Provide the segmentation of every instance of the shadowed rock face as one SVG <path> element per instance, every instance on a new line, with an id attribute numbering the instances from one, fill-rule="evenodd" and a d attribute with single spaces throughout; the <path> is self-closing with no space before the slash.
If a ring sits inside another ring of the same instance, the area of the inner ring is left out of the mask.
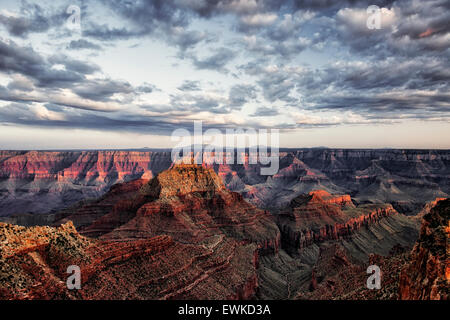
<path id="1" fill-rule="evenodd" d="M 427 202 L 439 197 L 447 198 L 450 193 L 450 150 L 360 150 L 320 149 L 289 149 L 280 152 L 279 172 L 273 176 L 260 176 L 260 164 L 217 164 L 211 165 L 228 189 L 238 192 L 248 201 L 261 208 L 283 208 L 294 198 L 301 194 L 319 189 L 338 194 L 350 194 L 356 203 L 390 203 L 399 212 L 410 214 L 417 214 Z M 171 166 L 170 152 L 154 151 L 78 151 L 72 152 L 0 151 L 0 216 L 15 214 L 34 213 L 43 213 L 67 207 L 83 199 L 97 198 L 107 192 L 112 185 L 137 179 L 150 179 Z M 210 155 L 206 154 L 204 158 L 206 164 Z"/>
<path id="2" fill-rule="evenodd" d="M 220 234 L 232 237 L 241 242 L 252 242 L 258 244 L 261 250 L 277 251 L 279 245 L 280 233 L 270 214 L 244 201 L 240 194 L 228 191 L 212 169 L 190 164 L 181 164 L 161 173 L 150 181 L 140 180 L 117 185 L 113 188 L 98 201 L 85 205 L 64 211 L 55 225 L 69 221 L 73 221 L 78 230 L 84 235 L 109 239 L 124 240 L 146 238 L 163 233 L 170 235 L 177 240 L 187 241 L 200 240 Z"/>
<path id="3" fill-rule="evenodd" d="M 170 152 L 103 151 L 63 152 L 15 151 L 0 151 L 0 216 L 13 214 L 34 213 L 46 213 L 52 210 L 59 210 L 85 199 L 96 199 L 108 191 L 111 186 L 117 183 L 138 179 L 150 179 L 160 172 L 170 167 Z"/>
<path id="4" fill-rule="evenodd" d="M 137 180 L 115 186 L 98 201 L 61 212 L 57 224 L 66 223 L 57 228 L 45 227 L 28 228 L 4 224 L 0 224 L 0 240 L 7 245 L 1 245 L 0 299 L 26 299 L 31 298 L 52 299 L 248 299 L 255 296 L 258 285 L 257 267 L 260 255 L 278 253 L 280 233 L 270 214 L 251 205 L 243 200 L 241 195 L 228 191 L 213 170 L 195 165 L 178 165 L 150 180 Z M 66 268 L 70 265 L 79 265 L 82 275 L 82 290 L 69 291 L 65 288 Z M 72 221 L 80 232 L 76 231 Z"/>
<path id="5" fill-rule="evenodd" d="M 389 204 L 356 204 L 349 195 L 336 195 L 323 190 L 316 190 L 295 197 L 288 206 L 271 214 L 245 201 L 241 194 L 228 190 L 212 168 L 188 164 L 174 166 L 151 179 L 139 179 L 115 185 L 98 200 L 84 202 L 53 215 L 51 220 L 55 227 L 22 227 L 0 223 L 0 299 L 282 299 L 291 298 L 397 299 L 399 271 L 405 260 L 404 253 L 392 253 L 395 248 L 409 249 L 417 238 L 418 218 L 401 215 Z M 378 292 L 368 292 L 365 286 L 367 262 L 382 267 L 385 286 Z M 66 271 L 69 265 L 79 265 L 82 275 L 82 289 L 71 291 L 65 287 Z"/>
<path id="6" fill-rule="evenodd" d="M 412 251 L 410 257 L 410 261 L 403 269 L 400 277 L 399 298 L 406 300 L 446 300 L 450 299 L 450 263 L 449 259 L 450 255 L 450 199 L 440 201 L 424 216 L 419 238 Z"/>
<path id="7" fill-rule="evenodd" d="M 409 236 L 414 238 L 415 230 L 415 222 L 411 219 L 407 219 L 403 215 L 399 215 L 391 205 L 364 205 L 356 206 L 353 204 L 349 195 L 332 195 L 323 190 L 317 190 L 293 199 L 288 207 L 280 211 L 277 215 L 277 222 L 282 234 L 282 238 L 283 248 L 291 252 L 301 252 L 306 247 L 328 241 L 341 240 L 351 240 L 354 234 L 360 230 L 375 225 L 380 226 L 388 236 L 391 233 L 403 233 L 405 237 Z M 385 222 L 387 221 L 392 222 L 392 226 L 379 224 L 380 221 Z M 408 242 L 406 238 L 403 244 Z"/>
<path id="8" fill-rule="evenodd" d="M 355 263 L 352 258 L 352 250 L 344 250 L 348 247 L 339 243 L 325 243 L 320 247 L 317 260 L 311 270 L 310 281 L 305 283 L 296 298 L 301 299 L 392 299 L 423 300 L 436 299 L 449 300 L 449 289 L 448 282 L 450 278 L 448 257 L 449 253 L 449 215 L 450 199 L 438 201 L 424 216 L 419 238 L 411 252 L 406 248 L 400 245 L 395 245 L 388 254 L 370 254 L 368 260 L 361 264 Z M 381 271 L 381 288 L 377 290 L 368 290 L 365 285 L 367 279 L 366 268 L 370 265 L 377 265 Z"/>

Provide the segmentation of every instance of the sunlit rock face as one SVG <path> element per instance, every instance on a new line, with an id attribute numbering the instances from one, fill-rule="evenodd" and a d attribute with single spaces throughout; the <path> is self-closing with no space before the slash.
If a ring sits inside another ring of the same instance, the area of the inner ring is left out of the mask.
<path id="1" fill-rule="evenodd" d="M 138 179 L 151 179 L 155 174 L 167 169 L 171 166 L 170 152 L 110 151 L 44 152 L 34 151 L 24 152 L 0 151 L 0 217 L 12 214 L 37 213 L 45 213 L 67 207 L 81 200 L 97 198 L 109 190 L 111 186 L 117 183 Z"/>
<path id="2" fill-rule="evenodd" d="M 399 214 L 391 205 L 381 204 L 375 204 L 355 206 L 352 201 L 349 195 L 333 195 L 323 190 L 316 190 L 307 194 L 298 196 L 292 200 L 289 206 L 281 210 L 277 214 L 277 222 L 280 228 L 282 235 L 283 247 L 290 251 L 297 252 L 301 252 L 305 248 L 311 245 L 332 240 L 340 240 L 351 239 L 356 232 L 363 228 L 374 225 L 381 226 L 380 221 L 390 221 L 395 222 L 395 228 L 386 225 L 383 230 L 387 235 L 399 232 L 405 233 L 405 237 L 409 234 L 414 234 L 415 222 Z"/>
<path id="3" fill-rule="evenodd" d="M 445 199 L 438 202 L 428 213 L 424 215 L 419 238 L 412 251 L 410 257 L 410 261 L 403 269 L 400 277 L 399 298 L 406 300 L 446 300 L 450 299 L 450 288 L 449 284 L 450 278 L 450 199 Z"/>
<path id="4" fill-rule="evenodd" d="M 417 274 L 420 284 L 399 273 L 408 260 L 407 254 L 416 241 L 422 217 L 427 217 L 448 193 L 448 155 L 445 151 L 347 150 L 289 150 L 280 154 L 280 171 L 272 176 L 260 176 L 258 164 L 171 164 L 170 153 L 127 151 L 78 152 L 0 152 L 0 211 L 6 224 L 0 224 L 0 299 L 239 299 L 318 299 L 331 298 L 354 299 L 439 298 L 446 297 L 441 288 L 443 258 L 422 241 L 421 250 L 415 248 L 412 256 L 417 263 L 410 262 L 408 274 Z M 366 291 L 367 264 L 376 264 L 383 268 L 386 285 L 378 293 Z M 80 265 L 83 285 L 81 290 L 68 291 L 65 285 L 67 265 Z M 50 206 L 67 208 L 47 214 L 26 214 L 26 209 L 10 216 L 10 209 L 29 208 L 44 213 Z M 426 238 L 439 246 L 442 237 Z M 15 223 L 27 226 L 42 225 L 46 227 L 18 227 Z M 399 290 L 399 278 L 404 288 Z"/>
<path id="5" fill-rule="evenodd" d="M 279 245 L 280 233 L 270 214 L 266 211 L 259 209 L 245 201 L 240 194 L 227 190 L 223 183 L 212 169 L 193 164 L 179 164 L 159 174 L 149 181 L 143 179 L 116 185 L 110 191 L 97 201 L 62 211 L 55 224 L 63 223 L 72 220 L 82 234 L 111 239 L 129 239 L 144 238 L 162 233 L 168 234 L 177 239 L 203 239 L 213 235 L 222 234 L 232 237 L 239 241 L 256 243 L 263 250 L 277 251 Z"/>
<path id="6" fill-rule="evenodd" d="M 280 151 L 279 171 L 273 176 L 260 176 L 261 164 L 237 163 L 238 154 L 232 155 L 226 154 L 222 164 L 208 164 L 218 175 L 227 188 L 243 195 L 244 199 L 261 208 L 283 208 L 294 198 L 301 194 L 320 189 L 336 194 L 350 194 L 356 203 L 390 203 L 399 212 L 409 214 L 417 214 L 426 203 L 439 197 L 446 198 L 450 193 L 450 150 L 384 150 L 291 149 Z M 107 192 L 112 185 L 137 179 L 150 179 L 172 166 L 171 153 L 160 151 L 76 151 L 64 152 L 12 151 L 0 151 L 0 216 L 29 213 L 45 213 L 67 207 L 81 200 L 97 198 Z M 204 163 L 209 163 L 210 155 L 204 157 Z M 226 159 L 234 159 L 233 163 L 229 163 Z M 241 156 L 245 160 L 249 157 Z"/>
<path id="7" fill-rule="evenodd" d="M 432 297 L 446 298 L 441 291 L 441 273 L 443 257 L 427 254 L 426 269 L 409 269 L 418 265 L 408 260 L 408 252 L 417 239 L 419 218 L 406 216 L 398 212 L 389 204 L 358 204 L 348 195 L 316 190 L 297 196 L 284 208 L 269 213 L 245 201 L 241 194 L 229 190 L 212 168 L 191 164 L 178 164 L 150 179 L 139 179 L 114 185 L 109 191 L 97 200 L 86 201 L 54 215 L 53 227 L 26 227 L 0 223 L 0 299 L 275 299 L 396 299 L 415 292 L 429 292 Z M 366 289 L 367 265 L 377 264 L 383 271 L 383 288 L 377 292 Z M 68 291 L 65 282 L 68 276 L 66 270 L 69 265 L 80 266 L 82 289 Z M 417 273 L 414 279 L 424 279 L 418 284 L 399 271 L 403 268 L 407 268 L 407 275 Z M 426 290 L 413 289 L 421 284 L 426 286 L 430 281 L 437 284 Z M 435 245 L 440 246 L 441 237 L 428 238 Z M 413 260 L 424 255 L 416 254 L 417 244 L 412 253 Z M 425 222 L 429 214 L 425 212 Z M 417 299 L 428 298 L 423 295 Z"/>
<path id="8" fill-rule="evenodd" d="M 260 256 L 277 253 L 280 245 L 280 233 L 270 214 L 246 202 L 240 194 L 228 191 L 213 170 L 195 165 L 177 165 L 150 180 L 142 179 L 116 185 L 100 199 L 68 209 L 59 213 L 55 224 L 61 227 L 21 227 L 8 224 L 0 224 L 1 256 L 0 299 L 216 299 L 248 299 L 255 296 L 259 284 L 257 270 Z M 82 290 L 68 291 L 65 286 L 66 268 L 70 265 L 80 266 L 82 277 Z"/>

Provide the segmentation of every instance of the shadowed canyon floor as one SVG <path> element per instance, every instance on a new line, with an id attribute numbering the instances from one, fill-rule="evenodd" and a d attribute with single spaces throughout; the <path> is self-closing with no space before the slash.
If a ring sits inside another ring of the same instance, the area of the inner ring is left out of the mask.
<path id="1" fill-rule="evenodd" d="M 296 196 L 284 207 L 271 212 L 261 209 L 246 201 L 240 193 L 230 191 L 212 168 L 195 165 L 176 165 L 150 179 L 139 179 L 115 185 L 99 199 L 83 202 L 47 217 L 50 226 L 28 227 L 0 223 L 0 299 L 260 299 L 369 299 L 397 299 L 400 269 L 409 261 L 408 253 L 416 241 L 421 220 L 398 212 L 391 204 L 358 204 L 348 195 L 335 195 L 321 189 Z M 380 292 L 366 289 L 366 266 L 377 262 L 382 269 L 386 286 Z M 80 266 L 82 277 L 82 290 L 67 290 L 65 282 L 67 278 L 66 268 L 71 265 Z M 425 208 L 425 218 L 435 209 Z M 432 260 L 442 265 L 442 258 Z"/>

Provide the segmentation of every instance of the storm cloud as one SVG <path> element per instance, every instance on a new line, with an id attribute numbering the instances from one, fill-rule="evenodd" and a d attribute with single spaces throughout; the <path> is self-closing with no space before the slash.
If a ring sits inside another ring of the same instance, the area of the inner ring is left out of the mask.
<path id="1" fill-rule="evenodd" d="M 256 127 L 277 127 L 286 130 L 307 127 L 324 127 L 344 125 L 351 123 L 366 124 L 391 123 L 408 119 L 427 121 L 448 121 L 450 113 L 450 3 L 443 0 L 418 1 L 412 0 L 373 1 L 285 0 L 219 0 L 203 1 L 181 0 L 149 0 L 132 2 L 123 0 L 80 1 L 82 28 L 78 37 L 68 31 L 65 24 L 68 17 L 66 3 L 54 3 L 23 1 L 16 11 L 0 10 L 0 73 L 4 80 L 0 84 L 0 122 L 26 126 L 86 128 L 98 128 L 121 131 L 166 133 L 178 126 L 188 126 L 192 120 L 206 120 L 210 126 L 226 127 L 235 123 Z M 376 5 L 380 8 L 381 26 L 378 30 L 367 28 L 368 5 Z M 133 76 L 144 68 L 146 75 Z M 142 65 L 144 54 L 148 65 Z M 124 47 L 136 50 L 124 52 Z M 141 46 L 152 50 L 138 50 Z"/>

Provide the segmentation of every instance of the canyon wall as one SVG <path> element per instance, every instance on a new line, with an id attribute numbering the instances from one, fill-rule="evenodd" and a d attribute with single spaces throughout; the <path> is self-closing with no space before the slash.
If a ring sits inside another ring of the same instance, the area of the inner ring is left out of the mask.
<path id="1" fill-rule="evenodd" d="M 261 164 L 214 164 L 210 165 L 229 189 L 241 193 L 245 199 L 261 208 L 282 208 L 298 195 L 319 189 L 332 193 L 349 194 L 357 203 L 390 203 L 397 211 L 408 214 L 416 214 L 428 202 L 438 197 L 445 198 L 450 195 L 450 150 L 391 150 L 287 149 L 280 151 L 279 172 L 272 176 L 260 176 Z M 81 200 L 94 199 L 104 194 L 113 184 L 138 179 L 150 179 L 160 172 L 169 168 L 172 164 L 169 151 L 67 151 L 63 152 L 39 151 L 0 151 L 0 216 L 31 213 L 45 213 L 67 207 Z M 207 162 L 211 155 L 206 154 L 204 161 Z"/>
<path id="2" fill-rule="evenodd" d="M 240 194 L 229 191 L 212 169 L 194 165 L 177 165 L 152 179 L 140 179 L 116 185 L 100 199 L 59 212 L 54 227 L 25 227 L 0 223 L 0 299 L 249 299 L 255 296 L 259 285 L 257 271 L 260 256 L 277 253 L 280 247 L 280 233 L 270 214 L 244 201 Z M 69 265 L 80 266 L 82 277 L 81 289 L 72 291 L 65 288 L 66 270 Z"/>
<path id="3" fill-rule="evenodd" d="M 445 199 L 438 202 L 428 213 L 424 215 L 419 237 L 410 255 L 410 261 L 402 270 L 400 277 L 399 298 L 406 300 L 450 300 L 450 199 Z"/>
<path id="4" fill-rule="evenodd" d="M 359 204 L 346 194 L 332 194 L 324 190 L 316 190 L 297 196 L 285 207 L 270 213 L 247 202 L 241 194 L 229 190 L 212 168 L 193 164 L 178 164 L 150 179 L 141 178 L 113 185 L 107 193 L 95 200 L 85 201 L 51 215 L 44 215 L 53 226 L 29 227 L 0 223 L 0 299 L 293 299 L 353 298 L 364 299 L 397 299 L 399 271 L 406 261 L 405 254 L 417 239 L 419 218 L 407 216 L 397 212 L 391 204 Z M 415 255 L 418 246 L 424 247 L 424 241 L 432 241 L 433 247 L 442 245 L 448 237 L 428 230 L 437 223 L 426 214 L 427 228 L 422 230 L 428 237 L 419 241 L 412 253 L 413 261 L 401 279 L 403 284 L 402 295 L 425 291 L 415 289 L 421 283 L 425 286 L 442 278 L 443 250 L 420 249 Z M 365 285 L 367 263 L 380 265 L 383 269 L 383 289 L 378 292 L 369 292 Z M 65 287 L 66 269 L 70 264 L 79 266 L 82 273 L 82 289 L 71 291 Z M 429 291 L 436 297 L 435 285 Z M 442 288 L 442 281 L 438 280 L 438 288 Z M 415 278 L 424 280 L 416 284 Z M 414 279 L 407 276 L 415 273 Z"/>
<path id="5" fill-rule="evenodd" d="M 400 214 L 389 204 L 366 204 L 355 206 L 348 195 L 332 195 L 323 190 L 317 190 L 294 198 L 288 206 L 275 214 L 281 233 L 282 247 L 290 253 L 301 254 L 311 246 L 320 247 L 322 243 L 344 243 L 354 260 L 366 260 L 369 253 L 387 254 L 392 247 L 397 244 L 406 246 L 411 245 L 417 237 L 418 223 L 417 219 Z M 383 246 L 376 248 L 376 241 L 381 238 L 385 238 Z"/>

